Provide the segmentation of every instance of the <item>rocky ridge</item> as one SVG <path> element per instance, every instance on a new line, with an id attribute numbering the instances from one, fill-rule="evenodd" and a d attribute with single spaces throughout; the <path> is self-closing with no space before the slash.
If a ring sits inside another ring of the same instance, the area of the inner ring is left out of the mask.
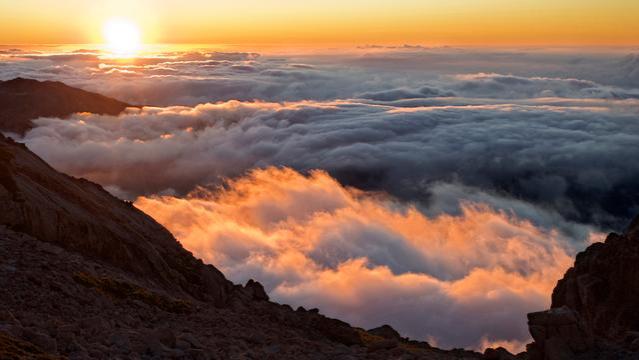
<path id="1" fill-rule="evenodd" d="M 52 117 L 63 118 L 78 112 L 88 112 L 102 114 L 117 115 L 131 105 L 105 96 L 78 89 L 56 81 L 40 81 L 22 78 L 17 78 L 0 82 L 0 131 L 17 133 L 22 135 L 33 127 L 32 120 L 41 117 Z"/>
<path id="2" fill-rule="evenodd" d="M 595 243 L 576 256 L 574 266 L 568 270 L 553 291 L 551 310 L 528 314 L 529 329 L 534 341 L 527 349 L 531 360 L 578 359 L 639 359 L 639 312 L 636 307 L 639 302 L 639 217 L 637 217 L 623 234 L 610 233 L 604 243 Z"/>

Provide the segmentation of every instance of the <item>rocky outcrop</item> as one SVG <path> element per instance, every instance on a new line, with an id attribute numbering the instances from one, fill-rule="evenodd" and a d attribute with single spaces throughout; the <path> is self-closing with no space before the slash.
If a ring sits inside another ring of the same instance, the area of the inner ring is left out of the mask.
<path id="1" fill-rule="evenodd" d="M 575 263 L 558 283 L 553 292 L 551 310 L 529 314 L 528 318 L 529 330 L 535 342 L 527 348 L 532 360 L 549 359 L 596 358 L 600 359 L 635 358 L 639 356 L 631 353 L 639 350 L 639 313 L 636 308 L 639 303 L 639 218 L 636 218 L 624 234 L 611 233 L 603 243 L 595 243 L 577 255 Z"/>
<path id="2" fill-rule="evenodd" d="M 244 287 L 249 294 L 249 295 L 253 300 L 262 301 L 268 301 L 269 298 L 264 288 L 260 283 L 253 280 L 254 279 L 249 279 Z"/>
<path id="3" fill-rule="evenodd" d="M 386 324 L 379 327 L 368 330 L 369 333 L 390 340 L 400 340 L 401 338 L 400 334 L 393 328 L 389 325 L 386 325 Z"/>
<path id="4" fill-rule="evenodd" d="M 40 81 L 29 79 L 17 78 L 9 81 L 0 81 L 0 131 L 23 134 L 33 127 L 31 120 L 41 117 L 54 117 L 63 118 L 77 112 L 89 112 L 101 114 L 117 115 L 131 105 L 105 96 L 77 89 L 56 81 Z"/>
<path id="5" fill-rule="evenodd" d="M 0 200 L 3 210 L 0 214 L 0 224 L 47 242 L 51 242 L 70 250 L 129 271 L 149 283 L 150 287 L 157 287 L 173 291 L 178 290 L 196 298 L 210 300 L 219 305 L 225 304 L 232 285 L 214 266 L 204 264 L 183 248 L 167 230 L 131 204 L 115 198 L 99 186 L 84 179 L 77 179 L 57 172 L 24 146 L 0 135 Z"/>
<path id="6" fill-rule="evenodd" d="M 577 312 L 564 306 L 559 308 L 555 308 L 545 311 L 528 314 L 528 323 L 530 332 L 535 342 L 528 347 L 528 352 L 531 359 L 572 359 L 578 354 L 586 352 L 594 346 L 594 339 Z"/>
<path id="7" fill-rule="evenodd" d="M 519 359 L 524 360 L 528 360 L 527 353 L 523 352 L 519 354 L 515 355 L 511 353 L 503 347 L 499 347 L 497 348 L 489 348 L 485 350 L 484 355 L 484 360 L 517 360 Z"/>
<path id="8" fill-rule="evenodd" d="M 559 281 L 552 295 L 552 308 L 564 306 L 575 310 L 582 317 L 585 327 L 595 335 L 601 338 L 612 341 L 622 341 L 625 337 L 627 331 L 639 331 L 639 312 L 636 307 L 639 302 L 639 238 L 635 228 L 623 235 L 610 234 L 605 242 L 592 245 L 584 252 L 578 255 L 574 267 L 567 272 L 563 279 Z"/>

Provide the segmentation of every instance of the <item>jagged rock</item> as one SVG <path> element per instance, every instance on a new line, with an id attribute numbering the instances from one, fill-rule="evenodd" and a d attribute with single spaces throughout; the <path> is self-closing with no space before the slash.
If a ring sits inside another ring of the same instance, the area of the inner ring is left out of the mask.
<path id="1" fill-rule="evenodd" d="M 232 285 L 217 269 L 210 265 L 205 265 L 182 247 L 168 231 L 141 211 L 112 196 L 101 187 L 86 180 L 73 178 L 57 172 L 24 147 L 0 135 L 0 161 L 1 179 L 0 184 L 10 196 L 1 199 L 4 211 L 0 213 L 0 224 L 93 258 L 101 260 L 135 273 L 157 286 L 171 290 L 178 289 L 196 298 L 209 299 L 221 306 L 225 303 Z"/>
<path id="2" fill-rule="evenodd" d="M 482 357 L 486 360 L 515 360 L 518 358 L 513 354 L 509 352 L 509 351 L 502 347 L 497 347 L 499 348 L 487 348 L 484 352 L 484 357 Z"/>
<path id="3" fill-rule="evenodd" d="M 585 326 L 597 336 L 606 339 L 616 341 L 622 340 L 626 332 L 630 330 L 639 331 L 639 314 L 636 310 L 636 306 L 639 302 L 639 247 L 639 234 L 637 234 L 636 220 L 625 235 L 610 234 L 604 243 L 593 244 L 585 251 L 578 255 L 574 267 L 569 270 L 553 291 L 552 302 L 552 307 L 567 306 L 575 310 L 582 316 Z"/>
<path id="4" fill-rule="evenodd" d="M 540 354 L 530 359 L 536 359 L 541 355 L 540 359 L 569 359 L 592 348 L 594 341 L 592 336 L 584 326 L 583 322 L 577 312 L 564 306 L 560 308 L 555 308 L 545 311 L 528 314 L 528 323 L 530 332 L 535 342 L 528 349 L 531 354 Z"/>
<path id="5" fill-rule="evenodd" d="M 328 338 L 334 341 L 348 346 L 353 345 L 361 345 L 363 344 L 358 331 L 346 323 L 336 319 L 327 318 L 321 315 L 313 315 L 312 325 Z"/>
<path id="6" fill-rule="evenodd" d="M 595 358 L 621 358 L 625 350 L 638 351 L 633 347 L 634 340 L 629 340 L 627 335 L 639 331 L 639 313 L 636 308 L 639 303 L 639 236 L 639 218 L 636 218 L 623 235 L 611 233 L 604 243 L 595 243 L 577 255 L 574 266 L 566 272 L 553 291 L 551 310 L 529 314 L 529 330 L 535 342 L 527 347 L 531 359 L 538 360 L 568 359 L 579 355 L 589 359 L 598 354 Z"/>
<path id="7" fill-rule="evenodd" d="M 368 333 L 379 336 L 386 339 L 395 340 L 400 340 L 401 338 L 400 334 L 393 328 L 389 325 L 386 325 L 386 324 L 379 327 L 372 329 L 368 330 Z"/>
<path id="8" fill-rule="evenodd" d="M 253 280 L 254 279 L 249 279 L 245 285 L 245 289 L 249 292 L 252 299 L 259 301 L 267 301 L 270 299 L 269 298 L 264 288 L 260 283 Z"/>

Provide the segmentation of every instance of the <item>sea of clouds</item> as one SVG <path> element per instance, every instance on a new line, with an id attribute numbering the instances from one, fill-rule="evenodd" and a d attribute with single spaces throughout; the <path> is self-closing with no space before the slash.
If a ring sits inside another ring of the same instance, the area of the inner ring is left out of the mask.
<path id="1" fill-rule="evenodd" d="M 368 328 L 387 322 L 404 334 L 446 347 L 462 346 L 480 349 L 496 343 L 519 351 L 529 339 L 524 314 L 549 306 L 551 290 L 578 252 L 610 230 L 620 231 L 639 210 L 639 57 L 634 51 L 532 50 L 472 50 L 441 48 L 367 46 L 349 50 L 289 54 L 215 51 L 163 52 L 133 60 L 109 59 L 92 50 L 71 51 L 0 49 L 0 81 L 20 76 L 45 80 L 57 80 L 139 105 L 116 117 L 77 113 L 68 119 L 42 118 L 34 121 L 35 127 L 19 139 L 57 169 L 98 182 L 119 197 L 136 200 L 136 205 L 167 226 L 190 251 L 222 269 L 234 282 L 257 278 L 276 301 L 319 308 L 324 313 Z"/>

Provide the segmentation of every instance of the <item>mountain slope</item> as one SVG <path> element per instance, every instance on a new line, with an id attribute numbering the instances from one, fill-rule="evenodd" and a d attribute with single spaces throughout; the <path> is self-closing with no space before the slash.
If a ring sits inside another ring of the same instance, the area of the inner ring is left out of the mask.
<path id="1" fill-rule="evenodd" d="M 77 112 L 89 112 L 102 114 L 117 115 L 131 105 L 105 96 L 89 92 L 68 86 L 60 82 L 48 81 L 40 81 L 29 79 L 17 78 L 9 81 L 0 81 L 0 131 L 22 134 L 32 128 L 31 120 L 41 117 L 56 117 L 63 118 Z"/>
<path id="2" fill-rule="evenodd" d="M 148 216 L 129 204 L 114 197 L 97 185 L 85 180 L 73 178 L 57 172 L 24 146 L 4 138 L 0 142 L 0 198 L 4 211 L 0 213 L 0 223 L 41 240 L 55 243 L 65 248 L 108 263 L 131 272 L 162 288 L 182 291 L 192 296 L 214 301 L 219 304 L 224 303 L 231 285 L 220 272 L 196 259 L 178 243 L 168 231 Z"/>

